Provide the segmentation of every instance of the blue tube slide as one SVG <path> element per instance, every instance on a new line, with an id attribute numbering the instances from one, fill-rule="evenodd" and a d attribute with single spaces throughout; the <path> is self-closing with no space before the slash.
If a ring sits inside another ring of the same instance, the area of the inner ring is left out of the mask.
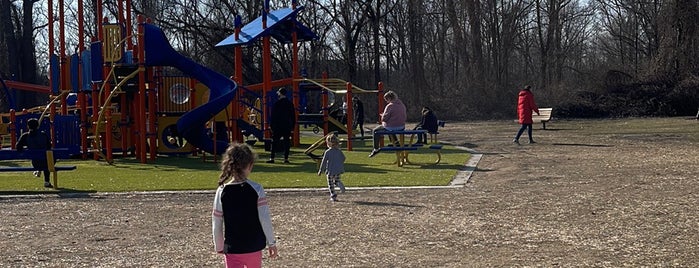
<path id="1" fill-rule="evenodd" d="M 145 23 L 145 64 L 149 66 L 171 66 L 198 80 L 209 88 L 209 101 L 202 105 L 186 113 L 177 120 L 177 129 L 180 136 L 187 140 L 187 142 L 209 153 L 223 154 L 228 146 L 228 141 L 216 140 L 210 136 L 205 126 L 206 122 L 227 107 L 234 98 L 237 85 L 234 81 L 183 56 L 175 51 L 167 40 L 161 29 L 154 25 Z"/>

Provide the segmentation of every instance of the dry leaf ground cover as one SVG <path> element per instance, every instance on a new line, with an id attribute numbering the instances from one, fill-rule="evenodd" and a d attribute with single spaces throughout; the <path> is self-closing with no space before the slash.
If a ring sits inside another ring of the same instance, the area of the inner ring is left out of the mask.
<path id="1" fill-rule="evenodd" d="M 513 145 L 511 139 L 518 126 L 510 121 L 450 122 L 440 135 L 441 140 L 471 148 L 483 156 L 465 187 L 433 189 L 351 189 L 336 203 L 329 202 L 324 191 L 269 191 L 270 201 L 281 257 L 272 261 L 265 259 L 264 267 L 650 267 L 695 267 L 699 260 L 698 166 L 699 122 L 685 118 L 585 120 L 557 120 L 549 124 L 546 131 L 535 129 L 536 144 Z M 213 253 L 210 232 L 210 212 L 212 192 L 199 192 L 24 196 L 0 196 L 0 267 L 222 267 L 222 257 Z"/>

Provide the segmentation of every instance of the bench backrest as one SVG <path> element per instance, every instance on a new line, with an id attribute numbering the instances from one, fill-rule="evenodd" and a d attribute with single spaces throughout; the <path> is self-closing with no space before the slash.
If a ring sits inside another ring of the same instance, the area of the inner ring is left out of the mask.
<path id="1" fill-rule="evenodd" d="M 34 159 L 46 159 L 46 150 L 25 149 L 21 151 L 13 150 L 0 150 L 0 160 L 4 160 L 27 159 L 29 160 Z M 69 159 L 71 156 L 70 151 L 66 148 L 56 148 L 48 151 L 52 152 L 52 154 L 54 159 Z"/>
<path id="2" fill-rule="evenodd" d="M 536 118 L 546 120 L 550 119 L 552 114 L 552 108 L 539 108 L 539 111 L 540 115 L 536 115 L 536 114 L 534 111 L 532 114 L 534 118 Z"/>

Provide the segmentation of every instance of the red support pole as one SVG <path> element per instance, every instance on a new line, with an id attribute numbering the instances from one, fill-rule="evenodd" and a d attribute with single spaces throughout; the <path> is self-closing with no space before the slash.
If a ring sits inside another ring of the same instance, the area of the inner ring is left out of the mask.
<path id="1" fill-rule="evenodd" d="M 112 149 L 113 147 L 112 141 L 113 137 L 112 128 L 112 117 L 111 108 L 107 107 L 104 108 L 108 110 L 106 110 L 105 113 L 105 132 L 106 156 L 106 160 L 108 163 L 112 163 L 113 157 Z"/>
<path id="2" fill-rule="evenodd" d="M 50 131 L 51 147 L 55 147 L 55 140 L 56 132 L 54 123 L 54 119 L 56 114 L 56 104 L 52 98 L 51 102 L 52 101 L 49 106 L 50 111 L 49 115 Z"/>
<path id="3" fill-rule="evenodd" d="M 147 129 L 151 131 L 147 135 L 149 141 L 150 147 L 150 158 L 153 162 L 156 160 L 157 144 L 158 135 L 156 120 L 157 122 L 157 114 L 156 91 L 154 88 L 150 88 L 147 90 L 148 98 L 148 125 Z M 152 73 L 148 76 L 151 81 L 153 80 Z M 138 83 L 145 85 L 145 80 L 142 80 Z"/>
<path id="4" fill-rule="evenodd" d="M 300 79 L 300 75 L 298 59 L 298 36 L 295 26 L 292 35 L 292 82 L 293 102 L 295 109 L 295 122 L 298 122 L 299 104 L 300 94 L 299 83 L 296 79 Z M 293 143 L 294 146 L 300 146 L 300 137 L 299 124 L 295 124 L 294 128 Z"/>
<path id="5" fill-rule="evenodd" d="M 272 91 L 271 84 L 271 60 L 270 37 L 266 35 L 263 39 L 263 74 L 262 107 L 263 113 L 262 120 L 264 127 L 264 139 L 270 139 L 271 137 L 269 130 L 270 130 L 270 126 L 267 117 L 271 111 L 271 103 L 268 103 L 267 93 Z"/>
<path id="6" fill-rule="evenodd" d="M 324 135 L 330 134 L 329 133 L 329 126 L 328 119 L 329 113 L 328 109 L 330 108 L 329 105 L 329 99 L 328 94 L 329 94 L 328 90 L 324 89 L 322 89 L 322 103 L 323 121 L 324 121 L 323 125 L 323 129 Z M 328 77 L 327 71 L 326 73 L 325 70 L 322 74 L 322 78 L 323 82 L 323 84 Z"/>
<path id="7" fill-rule="evenodd" d="M 191 78 L 189 79 L 190 85 L 190 109 L 193 109 L 197 107 L 197 104 L 198 100 L 196 97 L 196 86 L 197 82 L 195 79 Z M 197 149 L 199 148 L 192 148 L 193 154 L 195 157 L 197 154 Z"/>
<path id="8" fill-rule="evenodd" d="M 16 130 L 17 124 L 16 111 L 13 109 L 10 110 L 10 115 L 9 130 L 11 138 L 11 147 L 14 151 L 16 148 L 17 139 Z"/>
<path id="9" fill-rule="evenodd" d="M 242 95 L 242 91 L 240 88 L 243 82 L 242 65 L 242 47 L 237 45 L 234 49 L 234 72 L 233 79 L 237 84 L 239 88 L 236 91 L 236 96 L 232 104 L 233 107 L 236 107 L 233 112 L 233 119 L 231 123 L 232 138 L 237 141 L 243 142 L 244 138 L 241 132 L 237 123 L 237 119 L 241 117 L 242 113 L 241 108 L 241 103 L 240 99 Z M 235 32 L 234 32 L 236 40 L 239 40 L 239 36 L 241 29 L 240 16 L 236 16 L 234 23 Z"/>
<path id="10" fill-rule="evenodd" d="M 385 104 L 385 101 L 383 97 L 384 94 L 383 89 L 383 84 L 384 83 L 380 82 L 378 84 L 378 92 L 377 90 L 378 98 L 378 119 L 377 123 L 380 123 L 381 121 L 381 115 L 383 112 Z"/>
<path id="11" fill-rule="evenodd" d="M 55 48 L 54 40 L 55 36 L 54 35 L 54 19 L 53 0 L 48 0 L 48 29 L 49 33 L 48 48 L 49 60 L 54 53 L 54 46 Z M 49 68 L 49 91 L 50 93 L 53 83 L 58 82 L 56 81 L 51 81 L 53 67 L 52 69 L 50 65 Z"/>
<path id="12" fill-rule="evenodd" d="M 67 63 L 66 45 L 65 28 L 65 0 L 59 0 L 59 14 L 60 20 L 59 24 L 60 46 L 60 85 L 59 92 L 68 89 L 68 82 L 69 74 L 68 76 L 69 67 Z M 61 98 L 61 109 L 60 113 L 63 115 L 67 114 L 66 98 L 64 94 Z"/>
<path id="13" fill-rule="evenodd" d="M 381 113 L 382 115 L 384 109 L 385 101 L 383 97 L 384 94 L 383 89 L 383 83 L 379 81 L 378 86 L 378 92 L 377 90 L 378 98 L 378 121 L 377 123 L 381 124 Z M 384 139 L 382 138 L 380 139 L 379 140 L 380 146 L 383 146 Z"/>
<path id="14" fill-rule="evenodd" d="M 79 85 L 77 90 L 78 94 L 78 98 L 77 105 L 79 113 L 78 115 L 80 122 L 80 132 L 81 148 L 86 151 L 87 147 L 86 115 L 87 113 L 87 102 L 86 93 L 82 81 L 89 78 L 83 77 L 84 64 L 85 64 L 82 53 L 85 51 L 85 34 L 84 11 L 83 1 L 78 1 L 78 51 L 80 62 L 78 69 Z"/>
<path id="15" fill-rule="evenodd" d="M 96 123 L 98 118 L 98 114 L 99 112 L 98 108 L 100 104 L 99 101 L 99 94 L 98 87 L 100 87 L 96 84 L 93 84 L 92 99 L 92 125 L 91 125 L 93 132 L 93 148 L 99 147 L 96 145 L 101 141 L 98 139 L 99 135 L 99 131 L 96 127 Z M 93 154 L 93 159 L 95 160 L 99 160 L 99 156 L 97 153 Z M 104 80 L 103 83 L 105 83 Z"/>
<path id="16" fill-rule="evenodd" d="M 229 143 L 233 141 L 239 142 L 243 141 L 241 132 L 238 129 L 238 120 L 240 112 L 240 94 L 241 96 L 240 90 L 236 90 L 234 98 L 231 104 L 229 104 L 230 115 L 228 118 L 228 135 Z"/>
<path id="17" fill-rule="evenodd" d="M 116 19 L 118 24 L 120 24 L 124 25 L 125 21 L 124 16 L 124 0 L 117 0 L 117 15 Z M 130 29 L 126 29 L 126 32 L 130 31 L 128 30 Z"/>
<path id="18" fill-rule="evenodd" d="M 78 51 L 80 52 L 84 51 L 84 40 L 85 36 L 84 31 L 84 8 L 83 1 L 78 1 Z"/>
<path id="19" fill-rule="evenodd" d="M 103 9 L 102 4 L 103 6 L 103 1 L 101 0 L 97 0 L 96 11 L 95 20 L 95 24 L 97 28 L 98 38 L 99 40 L 103 41 L 103 26 L 102 28 Z"/>
<path id="20" fill-rule="evenodd" d="M 139 109 L 137 116 L 140 119 L 137 121 L 138 125 L 139 138 L 136 139 L 139 144 L 138 149 L 138 157 L 141 163 L 146 163 L 146 137 L 147 139 L 146 130 L 146 111 L 145 107 L 146 101 L 145 83 L 141 82 L 139 85 L 139 90 L 137 96 L 137 102 Z M 139 68 L 145 68 L 145 54 L 144 50 L 145 46 L 144 33 L 144 27 L 145 17 L 138 15 L 138 29 L 139 35 L 138 48 L 138 60 Z M 145 81 L 145 74 L 142 70 L 139 74 L 139 81 Z"/>
<path id="21" fill-rule="evenodd" d="M 132 0 L 126 0 L 126 25 L 127 33 L 132 33 L 132 15 L 130 11 L 132 10 Z M 127 50 L 133 50 L 133 38 L 128 38 L 126 42 L 126 46 Z"/>
<path id="22" fill-rule="evenodd" d="M 130 132 L 128 129 L 127 122 L 129 106 L 127 101 L 126 94 L 122 94 L 118 97 L 120 98 L 119 115 L 119 120 L 118 127 L 121 134 L 121 138 L 120 147 L 122 151 L 122 156 L 127 156 L 128 150 L 127 151 L 128 145 L 128 141 L 130 136 Z"/>

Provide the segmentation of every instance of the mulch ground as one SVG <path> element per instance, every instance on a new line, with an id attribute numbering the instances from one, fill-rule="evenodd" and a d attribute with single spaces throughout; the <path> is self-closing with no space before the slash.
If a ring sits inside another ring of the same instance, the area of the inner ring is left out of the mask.
<path id="1" fill-rule="evenodd" d="M 519 127 L 510 121 L 448 123 L 439 136 L 442 141 L 471 148 L 483 155 L 468 183 L 462 188 L 451 189 L 349 190 L 335 203 L 329 202 L 325 192 L 268 192 L 281 257 L 276 260 L 265 259 L 264 267 L 641 267 L 694 267 L 699 261 L 698 162 L 699 122 L 680 118 L 644 119 L 651 126 L 642 130 L 625 130 L 626 120 L 594 120 L 554 121 L 547 125 L 548 130 L 535 129 L 536 144 L 513 145 L 510 140 Z M 205 192 L 147 194 L 137 193 L 120 194 L 0 196 L 0 267 L 222 267 L 222 257 L 212 252 L 210 217 L 213 193 Z"/>

